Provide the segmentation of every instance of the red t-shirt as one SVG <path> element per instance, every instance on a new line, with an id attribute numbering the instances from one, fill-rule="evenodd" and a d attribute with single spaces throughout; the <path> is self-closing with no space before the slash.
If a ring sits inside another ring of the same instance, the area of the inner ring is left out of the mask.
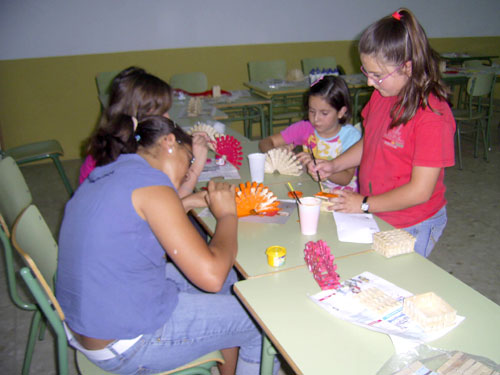
<path id="1" fill-rule="evenodd" d="M 442 168 L 432 196 L 427 202 L 403 210 L 377 213 L 376 215 L 397 228 L 409 227 L 430 218 L 446 204 L 444 178 L 444 167 L 454 165 L 454 144 L 455 120 L 447 102 L 440 101 L 434 96 L 429 97 L 430 105 L 437 113 L 428 108 L 424 110 L 420 108 L 415 115 L 408 123 L 389 130 L 390 118 L 390 112 L 398 97 L 383 97 L 376 89 L 362 112 L 365 130 L 363 145 L 363 153 L 359 173 L 360 194 L 369 196 L 381 194 L 408 183 L 411 179 L 412 167 L 419 166 Z"/>

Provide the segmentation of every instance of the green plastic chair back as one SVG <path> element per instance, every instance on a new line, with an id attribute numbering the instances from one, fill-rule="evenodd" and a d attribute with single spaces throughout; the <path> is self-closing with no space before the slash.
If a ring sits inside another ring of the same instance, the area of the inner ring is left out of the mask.
<path id="1" fill-rule="evenodd" d="M 95 78 L 98 92 L 98 97 L 100 102 L 103 109 L 107 107 L 109 103 L 109 98 L 112 80 L 120 73 L 120 69 L 115 71 L 103 72 L 98 73 Z"/>
<path id="2" fill-rule="evenodd" d="M 35 142 L 1 151 L 3 155 L 12 157 L 18 165 L 21 165 L 50 158 L 54 164 L 66 189 L 71 197 L 73 193 L 73 189 L 68 179 L 59 157 L 64 154 L 62 147 L 57 140 L 52 139 L 50 140 Z"/>
<path id="3" fill-rule="evenodd" d="M 335 70 L 337 67 L 337 63 L 335 57 L 326 56 L 328 57 L 307 58 L 301 59 L 302 70 L 305 75 L 309 75 L 312 69 L 317 69 L 321 70 L 326 69 L 330 69 Z"/>
<path id="4" fill-rule="evenodd" d="M 264 81 L 272 79 L 279 79 L 284 80 L 286 76 L 287 70 L 286 62 L 283 60 L 273 60 L 271 61 L 254 61 L 248 62 L 248 76 L 250 81 L 256 81 L 254 82 Z"/>
<path id="5" fill-rule="evenodd" d="M 187 73 L 183 73 L 175 74 L 171 77 L 170 81 L 170 85 L 175 89 L 180 89 L 185 91 L 189 93 L 199 93 L 204 92 L 208 90 L 208 82 L 205 73 L 201 72 L 191 72 Z"/>
<path id="6" fill-rule="evenodd" d="M 36 206 L 31 204 L 23 211 L 14 225 L 12 232 L 12 243 L 14 247 L 24 258 L 28 255 L 36 265 L 52 290 L 54 289 L 54 277 L 57 267 L 57 262 L 58 246 L 54 238 L 50 229 Z"/>
<path id="7" fill-rule="evenodd" d="M 28 186 L 18 166 L 12 157 L 6 157 L 0 160 L 0 213 L 6 221 L 8 230 L 12 229 L 13 224 L 22 211 L 32 203 L 32 196 Z"/>
<path id="8" fill-rule="evenodd" d="M 37 208 L 35 205 L 29 205 L 20 215 L 14 224 L 12 231 L 11 240 L 12 245 L 30 268 L 35 269 L 41 279 L 49 281 L 45 284 L 48 289 L 53 288 L 53 277 L 55 273 L 57 265 L 57 246 L 51 232 Z M 45 324 L 42 318 L 42 312 L 37 308 L 33 316 L 28 338 L 22 372 L 23 375 L 28 375 L 36 340 L 38 334 L 40 340 L 44 338 Z"/>

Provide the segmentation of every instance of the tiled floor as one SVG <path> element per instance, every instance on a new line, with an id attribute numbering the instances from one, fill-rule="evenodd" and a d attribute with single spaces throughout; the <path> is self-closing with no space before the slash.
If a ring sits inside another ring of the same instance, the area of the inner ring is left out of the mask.
<path id="1" fill-rule="evenodd" d="M 448 226 L 430 258 L 435 263 L 498 304 L 500 304 L 500 248 L 498 244 L 500 221 L 500 150 L 498 133 L 495 125 L 493 137 L 493 147 L 488 164 L 480 158 L 476 159 L 472 158 L 472 147 L 470 142 L 464 142 L 464 171 L 454 167 L 446 169 L 446 178 L 448 206 Z M 0 315 L 2 319 L 0 326 L 0 374 L 20 374 L 29 325 L 32 314 L 15 308 L 8 297 L 2 257 L 1 271 L 2 285 L 0 292 Z M 43 165 L 22 167 L 22 170 L 32 191 L 34 199 L 52 230 L 56 232 L 60 222 L 67 194 L 52 164 Z M 44 340 L 37 343 L 30 374 L 55 374 L 55 354 L 52 333 L 48 331 Z M 63 162 L 71 180 L 75 181 L 80 161 L 75 160 Z M 70 375 L 78 374 L 73 361 L 70 361 Z M 499 122 L 498 115 L 494 124 Z"/>

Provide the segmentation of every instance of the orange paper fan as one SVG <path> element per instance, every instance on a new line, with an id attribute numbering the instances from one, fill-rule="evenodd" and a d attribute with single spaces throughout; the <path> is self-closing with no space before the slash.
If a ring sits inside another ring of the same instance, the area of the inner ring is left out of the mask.
<path id="1" fill-rule="evenodd" d="M 265 187 L 262 183 L 258 184 L 255 182 L 247 182 L 246 184 L 242 183 L 236 189 L 236 196 L 237 216 L 242 217 L 252 215 L 275 215 L 279 210 L 278 206 L 279 202 L 276 196 L 270 191 L 268 187 Z"/>

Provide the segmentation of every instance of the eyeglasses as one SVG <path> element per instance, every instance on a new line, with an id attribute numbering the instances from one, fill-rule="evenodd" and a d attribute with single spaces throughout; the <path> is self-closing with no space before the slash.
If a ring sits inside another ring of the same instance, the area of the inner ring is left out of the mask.
<path id="1" fill-rule="evenodd" d="M 192 152 L 184 143 L 179 140 L 177 140 L 177 143 L 185 148 L 186 152 L 187 151 L 190 158 L 190 160 L 189 162 L 191 166 L 195 161 L 196 160 L 193 153 Z"/>
<path id="2" fill-rule="evenodd" d="M 380 85 L 385 80 L 398 71 L 404 66 L 405 62 L 404 62 L 398 66 L 395 70 L 390 73 L 386 75 L 381 78 L 379 78 L 370 73 L 369 74 L 362 65 L 360 68 L 361 72 L 368 78 L 373 80 L 376 84 Z"/>

